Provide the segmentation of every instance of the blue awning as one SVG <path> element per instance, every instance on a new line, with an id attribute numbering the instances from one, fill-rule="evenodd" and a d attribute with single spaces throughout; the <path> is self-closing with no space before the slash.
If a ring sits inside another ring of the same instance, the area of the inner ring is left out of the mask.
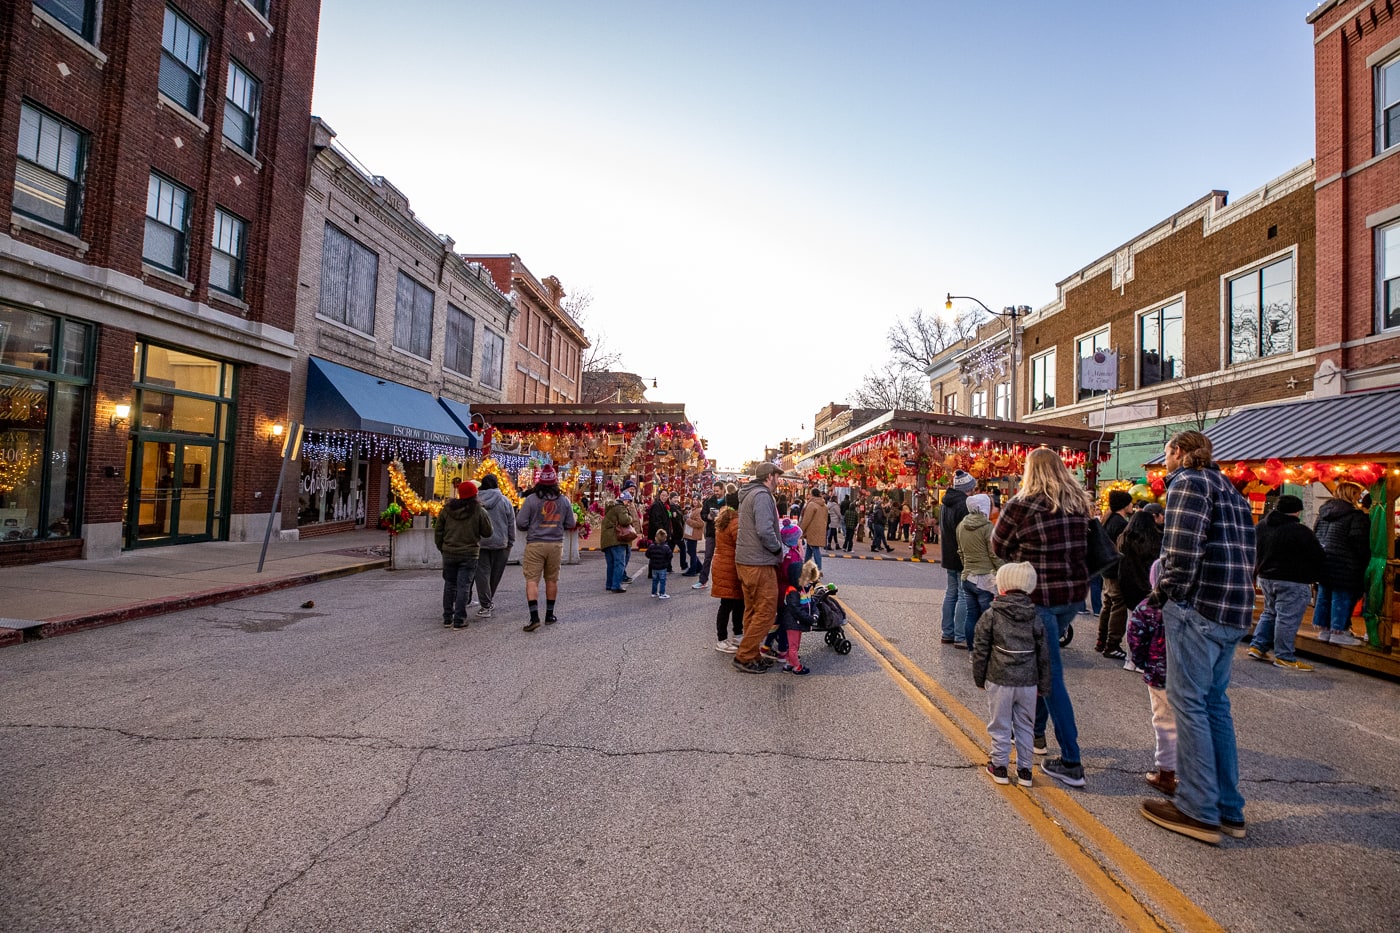
<path id="1" fill-rule="evenodd" d="M 305 413 L 304 418 L 308 431 L 360 431 L 427 443 L 466 448 L 473 446 L 462 427 L 432 395 L 424 391 L 311 356 L 308 361 Z"/>
<path id="2" fill-rule="evenodd" d="M 468 438 L 469 442 L 469 449 L 478 449 L 481 445 L 481 435 L 471 430 L 472 418 L 472 412 L 469 404 L 446 398 L 441 398 L 437 401 L 446 410 L 459 425 Z"/>

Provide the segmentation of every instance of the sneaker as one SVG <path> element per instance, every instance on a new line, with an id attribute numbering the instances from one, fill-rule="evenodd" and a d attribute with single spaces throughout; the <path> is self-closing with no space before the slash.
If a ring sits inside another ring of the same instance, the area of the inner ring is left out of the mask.
<path id="1" fill-rule="evenodd" d="M 997 784 L 1006 785 L 1010 783 L 1007 766 L 996 766 L 989 760 L 985 766 L 985 770 Z"/>
<path id="2" fill-rule="evenodd" d="M 790 664 L 784 664 L 782 668 L 783 672 L 798 675 L 806 675 L 810 673 L 810 669 L 800 665 L 795 667 Z"/>
<path id="3" fill-rule="evenodd" d="M 1274 667 L 1300 671 L 1313 671 L 1314 667 L 1311 665 L 1296 659 L 1291 661 L 1275 658 L 1272 663 Z"/>
<path id="4" fill-rule="evenodd" d="M 1224 834 L 1236 839 L 1242 839 L 1246 838 L 1246 827 L 1243 820 L 1237 822 L 1222 818 L 1220 824 L 1221 830 Z"/>
<path id="5" fill-rule="evenodd" d="M 523 630 L 527 632 L 532 632 L 536 630 L 540 627 L 541 623 L 538 619 L 531 621 L 523 627 Z"/>
<path id="6" fill-rule="evenodd" d="M 1251 646 L 1247 652 L 1248 657 L 1254 660 L 1266 663 L 1271 660 L 1267 651 Z"/>
<path id="7" fill-rule="evenodd" d="M 1144 670 L 1136 665 L 1131 658 L 1127 658 L 1124 662 L 1123 669 L 1126 671 L 1142 673 Z"/>
<path id="8" fill-rule="evenodd" d="M 669 594 L 664 593 L 660 593 L 662 594 L 659 594 L 658 598 L 663 599 L 667 599 L 671 598 Z"/>
<path id="9" fill-rule="evenodd" d="M 715 650 L 723 653 L 732 654 L 737 651 L 737 646 L 726 639 L 718 641 L 715 646 Z"/>
<path id="10" fill-rule="evenodd" d="M 1315 637 L 1322 642 L 1330 642 L 1331 638 L 1331 631 L 1328 629 L 1314 629 Z"/>
<path id="11" fill-rule="evenodd" d="M 735 657 L 731 663 L 734 668 L 742 672 L 759 674 L 764 673 L 769 669 L 769 665 L 765 665 L 758 660 L 747 662 L 741 662 Z"/>
<path id="12" fill-rule="evenodd" d="M 452 622 L 452 629 L 462 629 L 468 626 L 468 622 L 464 619 L 463 619 Z"/>
<path id="13" fill-rule="evenodd" d="M 651 598 L 658 598 L 658 594 L 654 592 L 650 594 Z"/>
<path id="14" fill-rule="evenodd" d="M 1081 764 L 1068 765 L 1059 757 L 1043 761 L 1040 766 L 1042 773 L 1071 787 L 1083 787 L 1085 783 L 1084 771 Z"/>
<path id="15" fill-rule="evenodd" d="M 1048 754 L 1048 749 L 1045 735 L 1033 736 L 1033 754 L 1037 756 L 1043 756 Z"/>
<path id="16" fill-rule="evenodd" d="M 442 620 L 442 625 L 445 627 L 449 627 L 453 624 L 451 617 L 444 617 Z"/>
<path id="17" fill-rule="evenodd" d="M 691 588 L 698 590 L 706 588 L 709 585 L 706 583 L 698 583 L 692 584 Z"/>
<path id="18" fill-rule="evenodd" d="M 1120 648 L 1114 648 L 1103 652 L 1103 657 L 1113 660 L 1120 660 L 1126 658 L 1126 653 Z"/>
<path id="19" fill-rule="evenodd" d="M 742 635 L 733 635 L 728 638 L 729 643 L 737 648 L 741 644 L 742 640 Z"/>
<path id="20" fill-rule="evenodd" d="M 1031 768 L 1018 768 L 1016 773 L 1018 784 L 1023 787 L 1029 787 L 1033 786 L 1033 777 Z"/>
<path id="21" fill-rule="evenodd" d="M 476 614 L 478 618 L 491 618 L 493 615 L 493 608 L 488 606 L 484 606 L 479 608 Z"/>
<path id="22" fill-rule="evenodd" d="M 781 660 L 785 657 L 774 648 L 766 644 L 761 646 L 760 651 L 760 657 L 775 661 Z"/>
<path id="23" fill-rule="evenodd" d="M 544 625 L 550 625 L 555 624 L 558 620 L 557 616 L 551 614 L 547 614 L 544 619 Z"/>
<path id="24" fill-rule="evenodd" d="M 1220 826 L 1199 821 L 1180 811 L 1172 801 L 1154 799 L 1145 801 L 1141 805 L 1140 812 L 1148 820 L 1166 829 L 1212 845 L 1219 845 L 1222 835 Z"/>
<path id="25" fill-rule="evenodd" d="M 1341 631 L 1333 630 L 1330 635 L 1330 643 L 1334 645 L 1349 646 L 1359 646 L 1365 644 L 1363 640 L 1356 637 L 1347 631 Z"/>

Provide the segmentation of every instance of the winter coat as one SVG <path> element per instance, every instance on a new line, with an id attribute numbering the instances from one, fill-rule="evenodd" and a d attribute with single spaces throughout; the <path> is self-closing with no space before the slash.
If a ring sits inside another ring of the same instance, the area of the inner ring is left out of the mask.
<path id="1" fill-rule="evenodd" d="M 1143 520 L 1133 519 L 1126 530 L 1119 537 L 1116 543 L 1121 556 L 1117 568 L 1120 593 L 1125 605 L 1135 606 L 1145 598 L 1152 589 L 1149 576 L 1151 566 L 1160 556 L 1163 531 L 1150 516 L 1144 515 Z"/>
<path id="2" fill-rule="evenodd" d="M 902 509 L 899 516 L 899 524 L 902 526 L 912 526 L 913 522 L 913 512 L 906 504 Z"/>
<path id="3" fill-rule="evenodd" d="M 846 530 L 853 531 L 859 525 L 860 517 L 854 498 L 847 500 L 843 513 L 843 523 Z"/>
<path id="4" fill-rule="evenodd" d="M 630 511 L 622 501 L 616 501 L 605 511 L 602 523 L 599 546 L 604 549 L 620 545 L 630 546 L 631 542 L 622 542 L 617 540 L 616 528 L 632 524 L 632 516 Z"/>
<path id="5" fill-rule="evenodd" d="M 1283 513 L 1274 508 L 1258 525 L 1256 531 L 1256 574 L 1259 578 L 1307 584 L 1317 583 L 1327 560 L 1325 551 L 1313 531 L 1301 522 L 1297 515 Z"/>
<path id="6" fill-rule="evenodd" d="M 1056 510 L 1052 501 L 1042 493 L 1026 498 L 1014 497 L 1006 502 L 993 532 L 992 543 L 993 552 L 1006 560 L 1031 562 L 1037 572 L 1037 587 L 1031 599 L 1038 605 L 1050 607 L 1082 603 L 1088 595 L 1087 532 L 1088 515 Z"/>
<path id="7" fill-rule="evenodd" d="M 993 527 L 988 517 L 977 511 L 970 511 L 956 529 L 957 549 L 963 568 L 962 579 L 966 580 L 972 574 L 992 574 L 1005 562 L 992 554 L 990 544 Z"/>
<path id="8" fill-rule="evenodd" d="M 1113 512 L 1102 522 L 1102 526 L 1110 541 L 1116 543 L 1118 539 L 1126 529 L 1129 521 L 1121 513 Z M 1101 572 L 1102 579 L 1117 580 L 1119 573 L 1119 564 L 1115 562 Z"/>
<path id="9" fill-rule="evenodd" d="M 1003 686 L 1036 686 L 1038 696 L 1048 697 L 1051 687 L 1050 662 L 1044 625 L 1028 594 L 1015 591 L 994 597 L 991 606 L 978 620 L 974 631 L 972 657 L 974 681 L 980 689 L 987 682 Z"/>
<path id="10" fill-rule="evenodd" d="M 1151 606 L 1144 598 L 1129 615 L 1126 633 L 1130 656 L 1134 664 L 1143 671 L 1143 679 L 1150 687 L 1165 689 L 1166 656 L 1165 627 L 1161 610 Z"/>
<path id="11" fill-rule="evenodd" d="M 1369 519 L 1367 514 L 1343 500 L 1333 498 L 1322 505 L 1314 527 L 1317 538 L 1326 553 L 1319 582 L 1326 587 L 1358 595 L 1364 588 L 1364 576 L 1369 557 Z"/>
<path id="12" fill-rule="evenodd" d="M 526 532 L 526 542 L 563 542 L 564 531 L 576 528 L 577 520 L 569 499 L 561 493 L 549 500 L 533 492 L 525 497 L 516 518 L 516 528 Z"/>
<path id="13" fill-rule="evenodd" d="M 668 504 L 663 501 L 653 501 L 647 509 L 645 535 L 650 539 L 655 539 L 657 530 L 665 530 L 669 537 L 672 530 L 670 524 L 670 512 Z"/>
<path id="14" fill-rule="evenodd" d="M 459 561 L 478 558 L 481 539 L 488 537 L 494 532 L 490 519 L 478 502 L 462 499 L 454 499 L 447 502 L 435 523 L 434 541 L 445 561 Z"/>
<path id="15" fill-rule="evenodd" d="M 961 572 L 963 568 L 958 553 L 956 529 L 969 512 L 966 503 L 967 495 L 960 490 L 948 489 L 943 496 L 940 517 L 941 561 L 945 570 Z"/>
<path id="16" fill-rule="evenodd" d="M 825 543 L 828 517 L 825 504 L 814 497 L 805 505 L 799 521 L 800 526 L 809 546 L 821 546 Z"/>
<path id="17" fill-rule="evenodd" d="M 742 600 L 743 595 L 735 563 L 735 545 L 738 527 L 737 521 L 731 521 L 725 529 L 716 531 L 714 557 L 711 563 L 711 595 L 716 598 Z"/>
<path id="18" fill-rule="evenodd" d="M 704 523 L 701 508 L 697 506 L 688 512 L 685 517 L 685 525 L 689 527 L 689 531 L 684 531 L 684 540 L 700 541 L 704 533 Z"/>
<path id="19" fill-rule="evenodd" d="M 703 535 L 707 538 L 713 538 L 716 534 L 714 519 L 726 504 L 723 496 L 712 495 L 704 500 L 701 506 L 704 523 Z"/>
<path id="20" fill-rule="evenodd" d="M 497 489 L 482 489 L 478 495 L 478 502 L 491 520 L 492 533 L 480 541 L 480 547 L 487 549 L 499 549 L 512 547 L 516 539 L 515 519 L 516 515 L 514 505 Z"/>
<path id="21" fill-rule="evenodd" d="M 679 548 L 681 541 L 685 539 L 684 527 L 686 523 L 686 512 L 678 505 L 668 507 L 670 518 L 670 526 L 668 530 L 669 543 Z"/>
<path id="22" fill-rule="evenodd" d="M 780 608 L 778 622 L 783 629 L 790 631 L 810 631 L 814 624 L 819 622 L 817 605 L 811 599 L 812 587 L 801 588 L 792 585 L 786 586 Z"/>
<path id="23" fill-rule="evenodd" d="M 784 555 L 784 548 L 778 536 L 778 512 L 772 492 L 762 482 L 754 481 L 744 484 L 739 493 L 738 524 L 739 528 L 735 552 L 736 563 L 748 566 L 776 566 L 780 564 Z"/>
<path id="24" fill-rule="evenodd" d="M 832 499 L 827 503 L 828 523 L 828 530 L 833 529 L 840 530 L 844 525 L 844 515 L 840 504 L 833 494 Z"/>
<path id="25" fill-rule="evenodd" d="M 673 552 L 669 543 L 654 542 L 647 547 L 645 554 L 648 560 L 648 567 L 650 571 L 669 571 Z"/>
<path id="26" fill-rule="evenodd" d="M 867 518 L 867 522 L 872 528 L 877 527 L 883 527 L 886 523 L 886 517 L 883 509 L 879 504 L 875 504 L 868 513 Z"/>

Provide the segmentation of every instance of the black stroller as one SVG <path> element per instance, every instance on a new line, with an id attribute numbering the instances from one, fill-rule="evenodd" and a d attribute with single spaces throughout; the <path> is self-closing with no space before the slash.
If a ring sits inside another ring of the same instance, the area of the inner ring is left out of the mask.
<path id="1" fill-rule="evenodd" d="M 845 611 L 834 598 L 834 587 L 818 586 L 813 592 L 811 598 L 814 619 L 811 630 L 824 632 L 825 642 L 840 655 L 848 655 L 852 648 L 852 642 L 844 635 L 843 628 L 847 621 Z"/>

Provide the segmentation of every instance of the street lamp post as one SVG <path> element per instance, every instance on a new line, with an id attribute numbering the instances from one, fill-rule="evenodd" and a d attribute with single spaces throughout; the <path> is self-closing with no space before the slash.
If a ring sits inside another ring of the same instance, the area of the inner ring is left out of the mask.
<path id="1" fill-rule="evenodd" d="M 1010 338 L 1009 355 L 1010 359 L 1008 387 L 1010 397 L 1008 409 L 1009 421 L 1017 421 L 1016 405 L 1017 401 L 1016 382 L 1018 338 L 1017 319 L 1030 313 L 1031 307 L 1024 305 L 1007 307 L 1001 312 L 994 311 L 977 298 L 970 296 L 955 296 L 948 292 L 944 309 L 952 311 L 954 299 L 975 301 L 987 314 L 1008 318 L 1010 322 Z"/>

